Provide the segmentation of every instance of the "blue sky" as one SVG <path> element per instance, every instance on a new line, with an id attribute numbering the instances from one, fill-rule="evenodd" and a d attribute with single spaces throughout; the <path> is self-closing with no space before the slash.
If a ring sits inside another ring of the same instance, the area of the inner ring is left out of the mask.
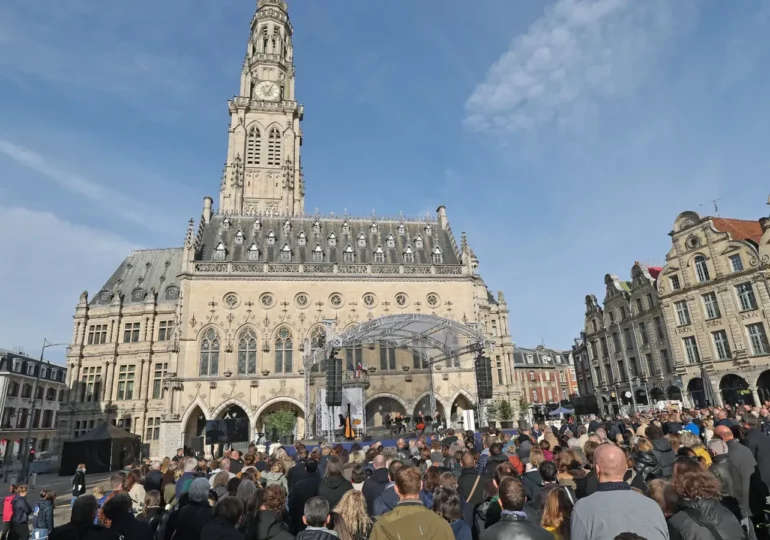
<path id="1" fill-rule="evenodd" d="M 303 160 L 309 211 L 416 215 L 446 204 L 454 232 L 466 231 L 489 288 L 506 292 L 514 341 L 525 346 L 567 347 L 582 328 L 585 294 L 596 293 L 601 299 L 605 272 L 627 277 L 635 260 L 661 263 L 669 246 L 668 231 L 680 210 L 713 213 L 710 200 L 718 198 L 721 216 L 755 219 L 767 213 L 770 125 L 770 3 L 754 0 L 726 3 L 719 0 L 557 0 L 551 3 L 532 0 L 389 0 L 289 0 L 294 28 L 299 100 L 305 105 Z M 72 334 L 71 316 L 81 290 L 97 291 L 130 249 L 181 245 L 188 218 L 200 216 L 202 197 L 217 194 L 226 149 L 227 99 L 236 93 L 254 0 L 133 0 L 129 2 L 11 0 L 0 3 L 0 240 L 6 251 L 0 274 L 0 346 L 37 353 L 43 338 L 68 342 Z"/>

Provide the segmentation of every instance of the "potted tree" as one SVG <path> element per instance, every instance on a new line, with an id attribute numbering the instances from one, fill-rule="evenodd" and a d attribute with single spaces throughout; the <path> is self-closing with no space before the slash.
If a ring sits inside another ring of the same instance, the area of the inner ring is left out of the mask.
<path id="1" fill-rule="evenodd" d="M 498 403 L 492 399 L 486 406 L 485 410 L 487 423 L 489 427 L 496 427 L 496 421 L 498 414 Z"/>
<path id="2" fill-rule="evenodd" d="M 265 418 L 264 423 L 265 431 L 269 438 L 276 440 L 282 444 L 290 445 L 294 443 L 294 429 L 296 422 L 296 416 L 292 411 L 286 410 L 271 412 Z"/>
<path id="3" fill-rule="evenodd" d="M 513 427 L 512 422 L 513 412 L 512 407 L 509 401 L 505 399 L 501 399 L 498 405 L 498 414 L 501 421 L 501 429 L 510 429 Z"/>

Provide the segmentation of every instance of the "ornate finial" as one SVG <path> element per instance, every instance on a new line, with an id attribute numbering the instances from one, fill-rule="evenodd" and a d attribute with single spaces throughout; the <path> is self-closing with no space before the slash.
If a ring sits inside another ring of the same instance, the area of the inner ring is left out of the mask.
<path id="1" fill-rule="evenodd" d="M 504 294 L 502 291 L 498 291 L 498 303 L 505 303 L 505 299 Z"/>
<path id="2" fill-rule="evenodd" d="M 468 251 L 468 247 L 467 236 L 465 232 L 461 232 L 461 251 L 464 252 Z"/>
<path id="3" fill-rule="evenodd" d="M 185 239 L 185 247 L 189 248 L 192 246 L 193 240 L 194 223 L 194 219 L 191 218 L 188 223 L 188 228 Z"/>
<path id="4" fill-rule="evenodd" d="M 79 307 L 84 306 L 86 306 L 88 302 L 88 291 L 84 290 L 81 294 L 80 296 Z"/>

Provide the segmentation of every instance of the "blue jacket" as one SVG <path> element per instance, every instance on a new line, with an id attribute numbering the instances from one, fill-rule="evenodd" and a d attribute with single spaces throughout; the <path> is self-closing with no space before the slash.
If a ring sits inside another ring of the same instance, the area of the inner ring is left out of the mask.
<path id="1" fill-rule="evenodd" d="M 398 495 L 395 493 L 394 484 L 392 484 L 385 488 L 382 494 L 375 500 L 374 507 L 374 517 L 379 517 L 396 507 L 399 501 Z"/>
<path id="2" fill-rule="evenodd" d="M 199 477 L 195 472 L 184 472 L 176 482 L 175 491 L 175 499 L 178 501 L 184 493 L 188 492 L 190 487 L 191 483 Z"/>
<path id="3" fill-rule="evenodd" d="M 433 492 L 428 491 L 424 490 L 420 490 L 420 499 L 427 509 L 433 509 Z"/>
<path id="4" fill-rule="evenodd" d="M 13 513 L 11 519 L 11 523 L 26 524 L 29 522 L 29 516 L 33 513 L 33 509 L 25 498 L 17 494 L 16 494 L 12 501 L 12 505 Z"/>
<path id="5" fill-rule="evenodd" d="M 45 529 L 49 531 L 49 534 L 54 528 L 54 507 L 51 501 L 43 499 L 39 501 L 34 511 L 33 524 L 33 529 Z"/>
<path id="6" fill-rule="evenodd" d="M 471 528 L 463 519 L 459 519 L 450 524 L 455 540 L 472 540 L 472 535 Z"/>
<path id="7" fill-rule="evenodd" d="M 700 430 L 698 426 L 693 422 L 691 420 L 691 422 L 684 426 L 683 429 L 684 430 L 688 431 L 699 437 L 700 437 Z"/>

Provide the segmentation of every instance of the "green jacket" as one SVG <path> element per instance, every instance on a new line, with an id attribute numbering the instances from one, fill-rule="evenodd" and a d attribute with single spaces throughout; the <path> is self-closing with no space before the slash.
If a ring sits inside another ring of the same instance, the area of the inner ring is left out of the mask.
<path id="1" fill-rule="evenodd" d="M 401 501 L 394 509 L 380 517 L 374 526 L 369 540 L 409 540 L 416 539 L 441 540 L 454 540 L 454 535 L 450 526 L 442 517 L 428 509 L 418 500 Z"/>

